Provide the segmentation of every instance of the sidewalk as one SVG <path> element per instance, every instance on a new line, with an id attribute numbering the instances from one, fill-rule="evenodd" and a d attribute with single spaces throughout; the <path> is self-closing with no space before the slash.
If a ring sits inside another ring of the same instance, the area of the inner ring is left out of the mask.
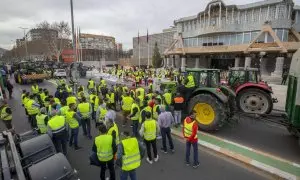
<path id="1" fill-rule="evenodd" d="M 198 144 L 207 148 L 215 151 L 231 158 L 235 159 L 244 163 L 255 167 L 261 170 L 271 174 L 280 178 L 291 180 L 300 180 L 300 165 L 274 156 L 242 145 L 208 134 L 199 131 L 198 136 L 199 139 Z M 181 128 L 172 128 L 172 134 L 178 137 L 182 137 Z"/>

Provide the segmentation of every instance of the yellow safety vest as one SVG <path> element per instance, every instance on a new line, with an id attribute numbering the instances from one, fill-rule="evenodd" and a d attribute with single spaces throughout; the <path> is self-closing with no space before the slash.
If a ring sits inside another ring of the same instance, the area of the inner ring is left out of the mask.
<path id="1" fill-rule="evenodd" d="M 92 80 L 88 81 L 89 83 L 88 89 L 93 89 L 95 85 L 94 81 Z"/>
<path id="2" fill-rule="evenodd" d="M 29 115 L 34 115 L 39 113 L 39 108 L 38 107 L 34 107 L 32 106 L 35 101 L 31 99 L 26 103 L 26 108 Z"/>
<path id="3" fill-rule="evenodd" d="M 113 148 L 112 150 L 113 137 L 110 135 L 100 135 L 95 138 L 95 144 L 97 148 L 97 156 L 99 160 L 100 161 L 105 162 L 109 161 L 113 159 Z"/>
<path id="4" fill-rule="evenodd" d="M 1 111 L 1 119 L 5 121 L 13 120 L 12 119 L 12 114 L 8 114 L 6 111 L 6 109 L 9 107 L 3 107 Z"/>
<path id="5" fill-rule="evenodd" d="M 105 117 L 107 113 L 107 109 L 105 108 L 100 107 L 100 112 L 98 122 L 103 121 L 104 121 Z"/>
<path id="6" fill-rule="evenodd" d="M 166 105 L 170 105 L 172 100 L 172 94 L 170 93 L 166 93 L 162 96 L 164 96 Z"/>
<path id="7" fill-rule="evenodd" d="M 140 92 L 140 96 L 144 97 L 145 95 L 145 90 L 142 88 L 138 88 L 137 87 L 136 92 Z"/>
<path id="8" fill-rule="evenodd" d="M 128 91 L 128 87 L 127 86 L 123 86 L 122 89 L 123 93 L 126 93 Z"/>
<path id="9" fill-rule="evenodd" d="M 148 141 L 154 140 L 156 137 L 156 121 L 152 119 L 148 120 L 147 119 L 144 123 L 144 139 Z"/>
<path id="10" fill-rule="evenodd" d="M 112 135 L 112 133 L 115 129 L 116 135 L 116 144 L 119 144 L 119 132 L 118 127 L 116 123 L 114 123 L 114 125 L 109 129 L 107 133 L 108 135 Z"/>
<path id="11" fill-rule="evenodd" d="M 90 104 L 88 103 L 80 103 L 79 105 L 78 103 L 78 108 L 83 118 L 88 118 L 90 114 Z"/>
<path id="12" fill-rule="evenodd" d="M 188 75 L 187 80 L 188 78 L 188 83 L 184 86 L 187 88 L 191 88 L 195 87 L 194 77 L 192 75 Z"/>
<path id="13" fill-rule="evenodd" d="M 67 103 L 67 107 L 68 106 L 73 103 L 76 104 L 77 101 L 75 96 L 70 96 L 66 99 Z"/>
<path id="14" fill-rule="evenodd" d="M 140 113 L 140 109 L 138 105 L 135 103 L 133 103 L 131 109 L 131 114 L 133 114 L 133 109 L 135 108 L 139 109 L 138 110 L 134 116 L 132 118 L 131 116 L 131 120 L 135 121 L 133 120 L 139 120 Z"/>
<path id="15" fill-rule="evenodd" d="M 97 96 L 95 96 L 94 110 L 94 111 L 98 111 L 97 110 L 99 106 L 99 97 Z"/>
<path id="16" fill-rule="evenodd" d="M 144 106 L 144 97 L 141 95 L 137 97 L 139 100 L 139 106 L 140 108 Z"/>
<path id="17" fill-rule="evenodd" d="M 64 106 L 60 108 L 60 114 L 64 116 L 65 116 L 67 111 L 69 110 L 69 106 Z"/>
<path id="18" fill-rule="evenodd" d="M 77 112 L 72 111 L 68 111 L 70 110 L 66 111 L 66 121 L 69 125 L 71 129 L 74 129 L 79 127 L 79 123 L 78 122 L 74 117 L 74 114 Z"/>
<path id="19" fill-rule="evenodd" d="M 151 114 L 151 119 L 153 117 L 152 112 L 152 108 L 149 106 L 147 106 L 141 110 L 139 118 L 139 121 L 141 124 L 142 120 L 142 112 L 144 111 L 152 113 Z"/>
<path id="20" fill-rule="evenodd" d="M 137 140 L 135 137 L 131 137 L 133 138 L 130 138 L 122 140 L 123 150 L 124 148 L 124 153 L 122 157 L 122 170 L 125 171 L 129 171 L 133 170 L 137 168 L 141 165 L 141 158 L 140 154 L 139 145 Z"/>
<path id="21" fill-rule="evenodd" d="M 42 101 L 43 103 L 44 101 L 46 96 L 44 92 L 42 93 L 40 93 L 40 98 Z"/>
<path id="22" fill-rule="evenodd" d="M 22 94 L 21 97 L 22 104 L 24 105 L 24 99 L 23 99 L 26 94 Z"/>
<path id="23" fill-rule="evenodd" d="M 48 125 L 54 134 L 57 133 L 61 132 L 66 129 L 65 124 L 65 117 L 63 116 L 59 116 L 57 115 L 53 117 L 48 121 Z"/>
<path id="24" fill-rule="evenodd" d="M 60 105 L 61 103 L 59 99 L 58 98 L 54 98 L 55 103 Z"/>
<path id="25" fill-rule="evenodd" d="M 153 109 L 153 118 L 157 120 L 158 119 L 158 115 L 157 108 L 160 108 L 160 105 L 155 105 Z"/>
<path id="26" fill-rule="evenodd" d="M 122 110 L 126 111 L 130 111 L 131 109 L 132 104 L 134 100 L 133 99 L 133 98 L 129 96 L 125 96 L 124 98 L 123 96 L 122 102 L 123 100 Z"/>
<path id="27" fill-rule="evenodd" d="M 37 127 L 38 127 L 41 134 L 45 134 L 47 131 L 47 127 L 45 123 L 45 118 L 48 116 L 44 114 L 39 114 L 41 115 L 36 115 L 36 117 Z"/>
<path id="28" fill-rule="evenodd" d="M 106 82 L 103 78 L 100 83 L 101 83 L 102 86 L 106 86 Z"/>
<path id="29" fill-rule="evenodd" d="M 90 103 L 94 104 L 96 102 L 93 100 L 96 95 L 92 94 L 88 97 L 90 98 Z"/>
<path id="30" fill-rule="evenodd" d="M 39 86 L 38 85 L 34 86 L 36 85 L 32 85 L 31 88 L 33 94 L 38 94 L 39 92 Z"/>
<path id="31" fill-rule="evenodd" d="M 71 93 L 72 92 L 72 88 L 68 85 L 66 85 L 66 89 L 68 93 Z"/>
<path id="32" fill-rule="evenodd" d="M 106 98 L 109 99 L 109 103 L 113 104 L 114 102 L 115 104 L 115 94 L 113 93 L 109 94 L 106 94 Z"/>
<path id="33" fill-rule="evenodd" d="M 187 123 L 186 118 L 184 121 L 184 134 L 185 138 L 189 138 L 192 134 L 192 129 L 195 122 L 196 124 L 196 121 L 194 121 L 191 123 Z M 195 138 L 196 140 L 197 138 L 197 132 Z"/>

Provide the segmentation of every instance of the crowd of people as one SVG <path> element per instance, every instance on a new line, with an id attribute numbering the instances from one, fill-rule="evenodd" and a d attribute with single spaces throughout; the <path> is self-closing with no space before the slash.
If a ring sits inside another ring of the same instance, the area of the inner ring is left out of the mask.
<path id="1" fill-rule="evenodd" d="M 94 138 L 94 144 L 92 148 L 93 153 L 90 157 L 91 165 L 95 165 L 101 167 L 100 179 L 105 179 L 105 172 L 108 167 L 111 180 L 115 179 L 115 163 L 121 167 L 121 180 L 126 179 L 129 175 L 132 180 L 136 179 L 136 174 L 135 170 L 139 167 L 145 150 L 147 153 L 147 163 L 152 164 L 160 159 L 157 150 L 157 139 L 162 137 L 162 146 L 161 151 L 168 154 L 167 139 L 169 143 L 169 152 L 174 153 L 175 151 L 171 133 L 171 126 L 178 127 L 182 121 L 182 113 L 184 106 L 184 98 L 179 92 L 174 96 L 168 89 L 163 92 L 155 91 L 151 81 L 147 81 L 142 88 L 142 83 L 139 79 L 139 73 L 141 73 L 141 78 L 144 78 L 143 72 L 137 71 L 132 73 L 140 81 L 136 81 L 134 89 L 120 84 L 108 85 L 105 79 L 100 78 L 99 84 L 90 78 L 86 87 L 80 85 L 75 93 L 70 85 L 63 79 L 58 80 L 58 86 L 55 94 L 51 95 L 47 89 L 42 89 L 36 83 L 31 86 L 31 91 L 22 90 L 21 100 L 32 129 L 36 129 L 41 134 L 48 134 L 52 139 L 57 151 L 67 154 L 68 145 L 76 151 L 82 148 L 78 139 L 80 128 L 81 126 L 83 134 L 87 139 L 92 140 L 91 129 L 93 124 L 99 131 L 99 135 Z M 195 121 L 195 115 L 193 112 L 183 120 L 183 134 L 187 141 L 186 164 L 189 165 L 190 148 L 193 144 L 194 152 L 197 155 L 197 124 Z M 2 101 L 1 108 L 1 119 L 3 119 L 8 130 L 12 128 L 11 120 L 13 119 L 11 110 L 6 102 Z M 118 112 L 122 112 L 121 121 L 121 125 L 125 127 L 130 125 L 133 128 L 131 132 L 125 131 L 121 133 L 116 122 Z M 199 164 L 198 158 L 195 154 L 193 167 L 197 168 Z M 186 84 L 191 83 L 186 80 Z M 146 74 L 151 75 L 151 72 Z"/>

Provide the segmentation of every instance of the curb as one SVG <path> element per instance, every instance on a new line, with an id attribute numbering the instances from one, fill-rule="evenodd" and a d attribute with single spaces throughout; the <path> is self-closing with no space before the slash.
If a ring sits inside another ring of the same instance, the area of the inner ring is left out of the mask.
<path id="1" fill-rule="evenodd" d="M 204 147 L 212 150 L 219 153 L 231 158 L 239 161 L 245 164 L 250 165 L 256 168 L 265 172 L 283 179 L 294 180 L 300 180 L 300 178 L 293 174 L 289 173 L 270 165 L 264 163 L 246 156 L 240 153 L 236 152 L 230 150 L 211 143 L 206 141 L 200 140 L 198 140 L 198 144 Z M 224 142 L 232 144 L 241 148 L 242 148 L 246 149 L 255 153 L 261 154 L 268 157 L 276 159 L 276 160 L 284 162 L 296 167 L 300 168 L 299 164 L 298 164 L 281 159 L 276 157 L 253 149 L 236 143 L 225 140 L 222 139 L 208 134 L 209 137 L 216 138 Z M 173 128 L 172 129 L 171 133 L 176 136 L 180 138 L 183 138 L 181 132 Z M 207 135 L 206 133 L 203 133 L 203 135 Z"/>

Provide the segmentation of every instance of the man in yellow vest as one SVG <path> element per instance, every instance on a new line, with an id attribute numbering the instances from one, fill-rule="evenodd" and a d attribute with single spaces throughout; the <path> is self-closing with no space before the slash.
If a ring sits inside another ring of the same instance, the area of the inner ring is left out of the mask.
<path id="1" fill-rule="evenodd" d="M 105 121 L 105 124 L 108 130 L 107 134 L 114 136 L 112 137 L 115 138 L 116 142 L 116 146 L 117 145 L 120 143 L 119 130 L 119 129 L 117 125 L 112 119 L 107 119 L 109 120 Z"/>
<path id="2" fill-rule="evenodd" d="M 109 179 L 111 180 L 115 180 L 114 157 L 113 159 L 115 153 L 117 152 L 117 149 L 115 140 L 112 135 L 108 135 L 106 126 L 104 124 L 100 124 L 98 128 L 100 132 L 100 135 L 95 138 L 94 144 L 92 148 L 92 154 L 90 157 L 90 161 L 91 165 L 93 165 L 101 167 L 100 179 L 102 180 L 106 180 L 105 173 L 108 167 L 110 175 Z"/>
<path id="3" fill-rule="evenodd" d="M 77 104 L 77 100 L 75 96 L 71 93 L 69 93 L 69 97 L 66 99 L 67 103 L 67 107 L 68 106 L 72 103 Z"/>
<path id="4" fill-rule="evenodd" d="M 187 78 L 186 78 L 184 83 L 185 87 L 185 100 L 189 100 L 188 99 L 192 93 L 195 88 L 195 84 L 194 77 L 190 72 L 187 76 Z"/>
<path id="5" fill-rule="evenodd" d="M 96 128 L 99 124 L 100 123 L 104 123 L 106 114 L 107 114 L 107 109 L 106 104 L 103 100 L 102 103 L 98 108 L 96 114 Z"/>
<path id="6" fill-rule="evenodd" d="M 189 116 L 185 118 L 183 125 L 183 130 L 182 130 L 184 138 L 186 139 L 186 156 L 185 160 L 187 165 L 190 165 L 190 151 L 191 145 L 193 148 L 194 158 L 194 162 L 193 167 L 196 168 L 199 166 L 198 153 L 198 139 L 197 135 L 198 131 L 198 125 L 196 121 L 195 120 L 196 116 L 196 112 L 192 111 Z"/>
<path id="7" fill-rule="evenodd" d="M 38 96 L 39 91 L 39 87 L 37 83 L 35 82 L 31 87 L 32 94 L 36 96 L 37 94 Z"/>
<path id="8" fill-rule="evenodd" d="M 79 127 L 79 123 L 80 117 L 76 114 L 75 110 L 76 108 L 76 104 L 72 103 L 69 105 L 69 109 L 66 112 L 65 118 L 66 116 L 66 121 L 68 124 L 71 131 L 71 135 L 69 141 L 69 147 L 72 147 L 74 142 L 74 149 L 77 150 L 81 149 L 83 147 L 78 146 L 78 141 Z"/>
<path id="9" fill-rule="evenodd" d="M 90 95 L 89 96 L 89 100 L 91 101 L 89 101 L 92 107 L 92 116 L 91 114 L 92 119 L 95 119 L 96 111 L 94 111 L 95 107 L 95 101 L 97 94 L 96 96 L 96 91 L 94 90 L 92 90 Z"/>
<path id="10" fill-rule="evenodd" d="M 36 116 L 36 125 L 37 123 L 38 130 L 40 134 L 44 134 L 47 133 L 47 124 L 48 120 L 47 111 L 45 107 L 43 107 L 43 109 L 42 107 L 40 111 Z"/>
<path id="11" fill-rule="evenodd" d="M 132 123 L 132 128 L 133 136 L 138 137 L 138 131 L 139 121 L 140 113 L 140 109 L 138 103 L 139 105 L 139 100 L 137 97 L 134 103 L 133 103 L 131 107 L 131 111 L 129 117 L 127 118 L 131 119 Z"/>
<path id="12" fill-rule="evenodd" d="M 48 127 L 48 133 L 52 139 L 53 142 L 55 146 L 57 152 L 61 152 L 66 155 L 67 153 L 67 136 L 68 138 L 67 130 L 66 121 L 64 116 L 60 116 L 56 111 L 52 111 L 52 115 L 51 113 L 52 118 L 49 120 L 47 125 Z"/>
<path id="13" fill-rule="evenodd" d="M 92 81 L 91 77 L 88 82 L 87 88 L 88 88 L 89 93 L 93 92 L 91 91 L 95 89 L 95 83 L 93 79 Z"/>
<path id="14" fill-rule="evenodd" d="M 77 112 L 79 115 L 81 119 L 82 127 L 84 135 L 85 136 L 86 136 L 90 139 L 92 139 L 91 132 L 90 134 L 91 128 L 91 117 L 92 109 L 91 105 L 87 102 L 85 97 L 83 97 L 82 100 L 83 101 L 79 104 L 78 105 Z"/>
<path id="15" fill-rule="evenodd" d="M 138 141 L 136 137 L 131 137 L 129 132 L 127 130 L 123 133 L 125 137 L 118 146 L 116 164 L 120 166 L 121 168 L 120 176 L 120 180 L 127 180 L 128 176 L 132 179 L 130 180 L 135 180 L 137 179 L 136 174 L 136 170 L 141 164 L 141 159 L 143 158 L 145 153 L 145 149 L 143 145 Z"/>
<path id="16" fill-rule="evenodd" d="M 141 110 L 144 106 L 144 96 L 140 94 L 142 93 L 139 91 L 137 91 L 137 97 L 139 100 L 139 104 L 138 104 Z"/>
<path id="17" fill-rule="evenodd" d="M 1 100 L 0 111 L 1 114 L 0 115 L 1 120 L 3 121 L 5 125 L 8 130 L 11 129 L 12 129 L 12 113 L 11 109 L 8 105 L 8 104 L 5 100 Z"/>
<path id="18" fill-rule="evenodd" d="M 139 134 L 140 132 L 141 138 L 142 136 L 146 145 L 147 153 L 148 156 L 147 159 L 146 159 L 149 164 L 153 164 L 151 152 L 151 146 L 154 154 L 154 161 L 157 162 L 159 158 L 157 151 L 156 138 L 156 137 L 159 132 L 159 127 L 158 122 L 151 118 L 151 113 L 147 112 L 146 113 L 146 120 L 143 124 L 142 122 L 141 128 Z"/>
<path id="19" fill-rule="evenodd" d="M 123 96 L 122 101 L 122 109 L 124 118 L 123 118 L 124 120 L 122 126 L 125 127 L 127 123 L 127 118 L 126 118 L 130 113 L 132 105 L 134 101 L 134 100 L 130 95 L 129 97 L 129 93 L 127 93 Z"/>
<path id="20" fill-rule="evenodd" d="M 167 89 L 166 89 L 164 94 L 163 95 L 164 104 L 166 107 L 166 111 L 169 111 L 170 110 L 170 106 L 172 102 L 172 96 L 171 92 Z"/>
<path id="21" fill-rule="evenodd" d="M 27 110 L 29 117 L 30 123 L 32 128 L 36 128 L 37 127 L 36 123 L 36 119 L 35 119 L 37 114 L 39 113 L 40 105 L 34 100 L 35 96 L 36 95 L 30 95 L 28 100 L 25 106 Z"/>
<path id="22" fill-rule="evenodd" d="M 112 90 L 111 89 L 107 95 L 106 93 L 106 98 L 107 98 L 109 103 L 107 104 L 111 104 L 114 108 L 115 111 L 116 109 L 116 105 L 115 101 L 116 103 L 115 99 L 116 100 L 114 91 Z"/>

